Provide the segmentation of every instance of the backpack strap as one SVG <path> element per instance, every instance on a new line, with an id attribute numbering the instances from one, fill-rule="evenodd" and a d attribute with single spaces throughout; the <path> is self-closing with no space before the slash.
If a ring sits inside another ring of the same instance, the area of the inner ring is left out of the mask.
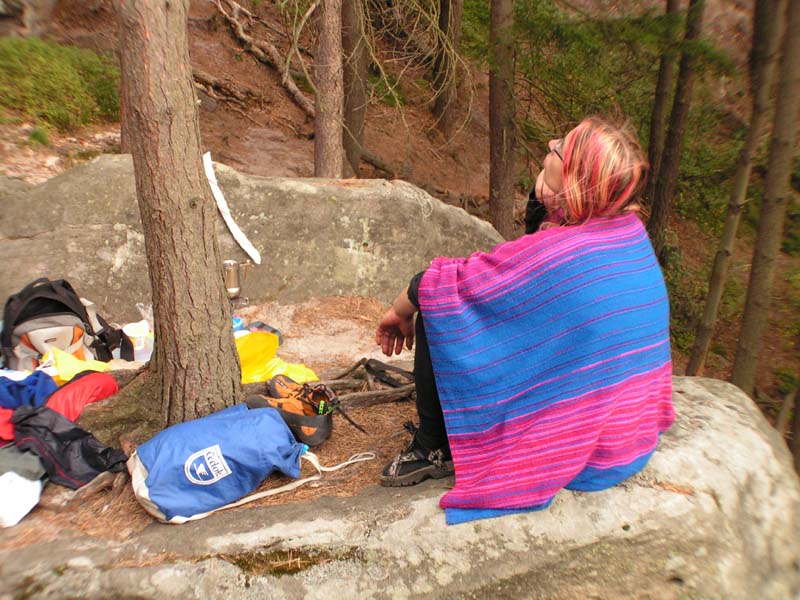
<path id="1" fill-rule="evenodd" d="M 120 347 L 120 358 L 127 361 L 134 361 L 134 349 L 131 340 L 121 329 L 111 326 L 103 317 L 97 314 L 94 303 L 81 297 L 81 302 L 85 309 L 90 323 L 96 337 L 90 345 L 95 352 L 98 359 L 107 363 L 113 358 L 112 351 Z"/>

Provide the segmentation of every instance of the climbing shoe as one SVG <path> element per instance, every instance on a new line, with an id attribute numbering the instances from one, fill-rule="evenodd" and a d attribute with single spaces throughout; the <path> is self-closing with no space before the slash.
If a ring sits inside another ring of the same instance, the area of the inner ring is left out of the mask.
<path id="1" fill-rule="evenodd" d="M 249 408 L 258 408 L 271 407 L 277 410 L 298 441 L 312 447 L 318 446 L 330 437 L 333 427 L 332 416 L 330 412 L 318 415 L 319 405 L 307 402 L 298 397 L 282 398 L 276 398 L 265 395 L 252 395 L 244 399 Z"/>
<path id="2" fill-rule="evenodd" d="M 385 466 L 379 479 L 380 485 L 387 487 L 398 487 L 415 485 L 429 478 L 438 479 L 454 475 L 454 468 L 451 454 L 449 448 L 445 447 L 433 450 L 421 446 L 417 440 L 417 429 L 412 423 L 406 423 L 405 427 L 412 433 L 412 438 L 407 447 Z"/>

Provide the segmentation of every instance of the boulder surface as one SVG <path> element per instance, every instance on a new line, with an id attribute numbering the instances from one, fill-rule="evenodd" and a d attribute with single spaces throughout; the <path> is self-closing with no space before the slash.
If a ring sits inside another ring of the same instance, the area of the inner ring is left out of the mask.
<path id="1" fill-rule="evenodd" d="M 262 264 L 251 268 L 242 293 L 254 304 L 272 301 L 299 302 L 326 295 L 364 295 L 390 302 L 415 273 L 425 268 L 434 256 L 466 256 L 475 251 L 488 250 L 503 240 L 492 226 L 458 208 L 445 205 L 422 190 L 403 181 L 264 178 L 245 175 L 218 163 L 214 170 L 234 220 L 261 254 Z M 150 283 L 130 155 L 103 155 L 36 186 L 13 185 L 7 178 L 0 182 L 3 210 L 0 217 L 0 297 L 5 298 L 38 277 L 69 280 L 80 295 L 94 301 L 100 313 L 113 321 L 123 322 L 140 319 L 135 303 L 150 303 Z M 247 254 L 238 246 L 218 214 L 217 231 L 222 259 L 247 260 Z"/>
<path id="2" fill-rule="evenodd" d="M 747 396 L 730 384 L 708 379 L 675 377 L 674 392 L 677 420 L 642 473 L 611 489 L 593 493 L 561 491 L 548 510 L 448 526 L 437 501 L 451 481 L 428 482 L 412 489 L 368 488 L 353 498 L 321 497 L 307 503 L 229 510 L 181 526 L 154 524 L 123 542 L 61 534 L 53 540 L 0 551 L 0 578 L 15 596 L 30 598 L 273 598 L 277 599 L 330 598 L 652 598 L 787 599 L 800 595 L 800 485 L 786 447 Z M 297 559 L 301 571 L 281 574 L 278 568 L 262 568 L 277 553 Z"/>

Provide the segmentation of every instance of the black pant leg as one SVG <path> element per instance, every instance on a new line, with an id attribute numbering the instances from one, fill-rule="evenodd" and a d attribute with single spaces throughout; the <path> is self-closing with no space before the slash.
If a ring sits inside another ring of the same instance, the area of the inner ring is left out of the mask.
<path id="1" fill-rule="evenodd" d="M 416 400 L 420 423 L 417 438 L 418 443 L 429 449 L 437 449 L 443 447 L 449 447 L 443 414 L 434 375 L 430 353 L 421 313 L 418 313 L 415 326 L 415 350 L 414 371 L 416 386 Z"/>

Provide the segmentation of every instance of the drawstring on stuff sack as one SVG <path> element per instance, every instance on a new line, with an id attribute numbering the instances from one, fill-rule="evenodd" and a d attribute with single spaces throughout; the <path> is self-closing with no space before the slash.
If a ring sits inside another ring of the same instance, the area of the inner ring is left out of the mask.
<path id="1" fill-rule="evenodd" d="M 337 465 L 331 467 L 327 467 L 320 464 L 319 459 L 316 454 L 307 450 L 308 446 L 304 444 L 306 451 L 299 457 L 308 461 L 317 470 L 317 474 L 284 485 L 280 487 L 249 495 L 235 502 L 195 517 L 200 518 L 218 511 L 239 506 L 266 497 L 275 495 L 298 488 L 307 483 L 313 481 L 320 480 L 322 476 L 322 472 L 332 472 L 355 463 L 375 459 L 377 455 L 373 452 L 365 452 L 354 454 L 347 460 Z"/>
<path id="2" fill-rule="evenodd" d="M 202 519 L 214 513 L 246 504 L 260 499 L 296 489 L 307 483 L 321 479 L 323 472 L 331 472 L 359 462 L 376 459 L 375 452 L 365 452 L 354 454 L 347 460 L 337 465 L 329 467 L 321 465 L 317 456 L 308 450 L 308 446 L 304 444 L 304 452 L 299 456 L 311 464 L 316 469 L 317 474 L 291 482 L 280 487 L 252 494 L 213 510 L 193 515 L 189 517 L 175 516 L 168 521 L 164 521 L 164 515 L 152 503 L 149 498 L 145 498 L 148 502 L 139 501 L 147 512 L 161 521 L 173 524 L 181 524 L 189 521 Z M 138 489 L 137 478 L 146 478 L 146 473 L 143 468 L 131 472 L 134 489 Z"/>

